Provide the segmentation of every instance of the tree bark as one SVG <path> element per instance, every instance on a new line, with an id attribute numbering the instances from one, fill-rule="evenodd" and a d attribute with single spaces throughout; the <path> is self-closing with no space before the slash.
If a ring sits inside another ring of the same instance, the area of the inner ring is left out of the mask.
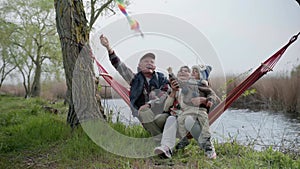
<path id="1" fill-rule="evenodd" d="M 34 65 L 36 66 L 35 70 L 34 74 L 35 73 L 31 89 L 32 93 L 31 92 L 32 96 L 33 97 L 39 97 L 41 92 L 41 83 L 40 81 L 41 77 L 42 69 L 41 65 L 42 66 L 39 62 L 39 58 L 36 62 L 38 62 Z"/>
<path id="2" fill-rule="evenodd" d="M 91 56 L 91 50 L 88 44 L 89 40 L 89 31 L 85 14 L 82 0 L 54 0 L 55 4 L 56 16 L 57 29 L 60 39 L 62 51 L 63 61 L 66 79 L 67 89 L 66 100 L 69 106 L 67 122 L 73 128 L 79 124 L 84 120 L 99 118 L 102 118 L 95 96 L 95 88 L 93 66 Z"/>

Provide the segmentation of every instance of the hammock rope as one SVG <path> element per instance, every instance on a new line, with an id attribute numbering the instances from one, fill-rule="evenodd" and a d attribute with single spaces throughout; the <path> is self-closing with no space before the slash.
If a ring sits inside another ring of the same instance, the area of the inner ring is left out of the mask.
<path id="1" fill-rule="evenodd" d="M 242 82 L 236 87 L 232 90 L 229 93 L 225 100 L 224 100 L 220 103 L 210 112 L 208 116 L 210 125 L 214 123 L 234 101 L 252 85 L 259 79 L 264 75 L 270 71 L 272 71 L 275 65 L 279 60 L 288 47 L 294 42 L 295 42 L 300 34 L 300 31 L 298 34 L 293 36 L 288 43 L 264 62 L 250 75 Z"/>
<path id="2" fill-rule="evenodd" d="M 118 81 L 114 80 L 112 76 L 108 74 L 108 73 L 95 57 L 91 54 L 91 55 L 97 66 L 98 67 L 99 75 L 102 76 L 105 81 L 115 90 L 126 103 L 129 107 L 130 106 L 129 91 L 129 89 L 128 89 L 119 83 Z"/>

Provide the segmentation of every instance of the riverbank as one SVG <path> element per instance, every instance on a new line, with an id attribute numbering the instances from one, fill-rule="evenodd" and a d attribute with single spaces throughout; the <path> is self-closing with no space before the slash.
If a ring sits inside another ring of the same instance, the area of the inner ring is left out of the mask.
<path id="1" fill-rule="evenodd" d="M 212 161 L 205 158 L 203 151 L 200 150 L 194 141 L 184 150 L 175 153 L 172 160 L 162 160 L 157 157 L 152 157 L 137 159 L 122 157 L 113 154 L 96 145 L 80 127 L 72 131 L 69 126 L 65 123 L 66 119 L 67 107 L 61 102 L 57 102 L 53 105 L 47 101 L 39 99 L 25 99 L 17 97 L 0 96 L 0 103 L 1 107 L 0 118 L 0 168 L 300 168 L 300 162 L 299 154 L 287 152 L 274 151 L 271 147 L 263 151 L 254 151 L 251 146 L 242 146 L 238 144 L 233 140 L 226 143 L 215 143 L 216 150 L 218 154 L 218 158 Z M 143 137 L 148 135 L 139 127 L 127 127 L 121 124 L 109 124 L 116 130 L 132 137 Z M 56 109 L 56 113 L 52 112 L 48 107 Z"/>
<path id="2" fill-rule="evenodd" d="M 286 74 L 279 74 L 276 76 L 267 76 L 260 79 L 255 83 L 235 101 L 233 103 L 231 106 L 232 108 L 243 109 L 250 109 L 254 111 L 259 111 L 263 110 L 273 112 L 280 112 L 295 116 L 296 117 L 300 117 L 300 68 L 293 70 L 290 75 Z M 236 75 L 226 77 L 227 81 L 227 85 L 219 87 L 218 79 L 212 79 L 212 85 L 213 89 L 217 92 L 218 96 L 222 98 L 226 96 L 224 89 L 228 93 L 240 83 L 246 77 L 240 77 Z"/>

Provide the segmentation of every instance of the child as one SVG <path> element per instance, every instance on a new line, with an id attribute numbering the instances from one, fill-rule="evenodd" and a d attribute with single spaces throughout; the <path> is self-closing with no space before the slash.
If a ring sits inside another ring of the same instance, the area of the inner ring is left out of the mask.
<path id="1" fill-rule="evenodd" d="M 184 138 L 187 134 L 189 132 L 186 128 L 186 118 L 189 117 L 193 118 L 196 123 L 194 124 L 200 126 L 200 129 L 197 134 L 192 135 L 198 137 L 194 139 L 196 139 L 200 147 L 204 149 L 207 157 L 212 159 L 216 159 L 216 154 L 213 146 L 210 139 L 211 137 L 209 130 L 209 126 L 207 112 L 207 106 L 211 105 L 213 100 L 217 97 L 215 93 L 208 85 L 207 79 L 202 79 L 196 76 L 197 68 L 200 67 L 195 66 L 193 72 L 194 77 L 191 78 L 191 74 L 189 69 L 185 67 L 181 67 L 180 71 L 178 72 L 177 79 L 179 88 L 176 90 L 172 90 L 165 103 L 165 109 L 169 109 L 173 104 L 176 99 L 177 99 L 180 105 L 180 109 L 172 112 L 177 116 L 178 128 L 178 133 L 180 138 Z M 174 146 L 171 144 L 168 145 L 168 142 L 164 143 L 164 138 L 160 147 L 155 148 L 155 153 L 158 154 L 165 153 L 167 157 L 171 157 L 169 152 Z M 206 99 L 204 102 L 200 100 L 205 97 Z M 166 148 L 170 149 L 168 152 Z M 199 136 L 201 132 L 201 138 Z M 193 104 L 198 103 L 200 104 Z M 197 73 L 200 74 L 200 72 Z"/>

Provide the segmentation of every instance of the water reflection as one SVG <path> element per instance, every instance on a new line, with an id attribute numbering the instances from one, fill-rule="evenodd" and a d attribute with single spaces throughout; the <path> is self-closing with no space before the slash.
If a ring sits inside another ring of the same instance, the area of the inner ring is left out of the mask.
<path id="1" fill-rule="evenodd" d="M 273 145 L 272 146 L 277 149 L 284 148 L 293 148 L 300 152 L 300 120 L 296 118 L 291 116 L 287 116 L 279 113 L 273 113 L 265 111 L 255 112 L 245 109 L 233 110 L 235 109 L 227 109 L 219 119 L 215 121 L 211 127 L 211 131 L 213 134 L 214 139 L 216 139 L 219 143 L 231 141 L 236 141 L 244 145 L 253 145 L 254 149 L 260 150 L 265 147 Z M 119 121 L 127 125 L 136 125 L 140 124 L 137 118 L 132 118 L 130 110 L 126 104 L 122 99 L 103 100 L 103 104 L 105 107 L 113 112 L 112 117 L 113 122 Z"/>
<path id="2" fill-rule="evenodd" d="M 300 121 L 296 119 L 291 119 L 284 115 L 279 113 L 272 113 L 264 111 L 255 112 L 248 110 L 234 110 L 228 109 L 211 127 L 215 138 L 220 142 L 231 140 L 232 141 L 233 139 L 241 143 L 248 145 L 253 145 L 255 149 L 260 149 L 271 145 L 276 148 L 287 148 L 297 146 L 295 147 L 300 147 L 300 141 L 298 137 L 300 136 Z"/>

